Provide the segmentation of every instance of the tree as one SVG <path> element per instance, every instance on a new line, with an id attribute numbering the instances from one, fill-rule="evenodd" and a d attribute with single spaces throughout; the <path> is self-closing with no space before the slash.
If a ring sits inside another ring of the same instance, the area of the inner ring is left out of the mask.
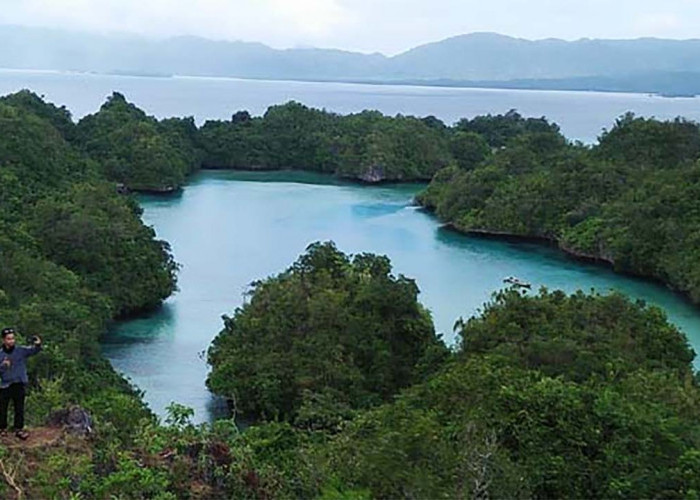
<path id="1" fill-rule="evenodd" d="M 465 170 L 470 170 L 474 168 L 487 158 L 491 151 L 491 149 L 488 144 L 482 136 L 473 132 L 469 132 L 457 131 L 451 139 L 450 144 L 451 152 L 459 167 Z"/>
<path id="2" fill-rule="evenodd" d="M 302 415 L 306 425 L 315 425 L 351 410 L 372 406 L 388 399 L 400 389 L 420 379 L 433 368 L 446 353 L 444 346 L 436 336 L 428 313 L 417 301 L 418 289 L 414 282 L 402 276 L 392 276 L 389 259 L 371 254 L 362 254 L 350 257 L 337 250 L 332 243 L 315 243 L 284 273 L 253 284 L 247 303 L 225 320 L 225 327 L 209 349 L 209 362 L 213 368 L 206 384 L 216 393 L 234 399 L 238 411 L 257 418 L 280 418 L 291 421 Z"/>

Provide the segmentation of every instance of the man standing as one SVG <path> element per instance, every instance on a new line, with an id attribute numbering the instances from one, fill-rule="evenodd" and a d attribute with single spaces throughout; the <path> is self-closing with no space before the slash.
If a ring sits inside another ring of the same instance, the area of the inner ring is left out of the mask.
<path id="1" fill-rule="evenodd" d="M 15 332 L 13 328 L 4 328 L 1 333 L 2 339 L 2 347 L 0 351 L 0 435 L 6 435 L 8 423 L 7 417 L 9 402 L 13 401 L 14 411 L 14 425 L 15 435 L 22 440 L 27 439 L 28 434 L 24 427 L 24 415 L 25 387 L 28 382 L 26 363 L 27 358 L 38 353 L 41 349 L 41 338 L 33 336 L 33 346 L 15 346 Z"/>

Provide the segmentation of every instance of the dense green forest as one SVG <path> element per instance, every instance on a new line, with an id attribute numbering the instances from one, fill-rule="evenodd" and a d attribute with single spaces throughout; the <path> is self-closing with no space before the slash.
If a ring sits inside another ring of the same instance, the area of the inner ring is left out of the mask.
<path id="1" fill-rule="evenodd" d="M 94 417 L 100 438 L 88 455 L 82 453 L 79 458 L 94 471 L 103 471 L 101 480 L 86 488 L 85 495 L 108 487 L 104 481 L 117 480 L 123 467 L 136 466 L 122 449 L 136 424 L 155 421 L 135 389 L 115 373 L 100 353 L 98 342 L 112 319 L 153 309 L 175 290 L 176 266 L 165 242 L 155 240 L 153 231 L 142 224 L 138 205 L 133 199 L 118 194 L 114 183 L 106 181 L 99 165 L 69 143 L 76 130 L 66 110 L 43 102 L 35 95 L 24 92 L 0 99 L 0 317 L 3 325 L 14 325 L 26 336 L 39 333 L 45 340 L 47 348 L 32 364 L 28 408 L 30 424 L 39 425 L 45 422 L 51 412 L 71 404 L 78 404 L 89 410 Z M 39 460 L 42 477 L 33 479 L 51 485 L 65 496 L 69 490 L 67 483 L 56 483 L 57 474 L 47 469 L 53 461 L 70 460 L 59 450 L 50 450 L 56 456 L 41 458 L 19 455 L 2 447 L 0 460 Z M 52 497 L 41 490 L 28 485 L 34 499 Z M 9 496 L 9 487 L 0 481 L 3 497 Z"/>
<path id="2" fill-rule="evenodd" d="M 686 294 L 696 303 L 700 302 L 700 173 L 700 129 L 698 124 L 681 119 L 665 122 L 628 115 L 619 118 L 613 127 L 602 134 L 598 144 L 591 146 L 570 143 L 553 127 L 513 133 L 520 119 L 515 115 L 490 118 L 480 133 L 492 147 L 491 153 L 475 162 L 457 162 L 436 175 L 427 190 L 419 196 L 420 203 L 432 210 L 444 221 L 464 232 L 533 237 L 549 240 L 573 255 L 607 262 L 620 271 L 657 279 Z M 468 133 L 474 131 L 474 121 L 456 125 Z"/>
<path id="3" fill-rule="evenodd" d="M 262 117 L 251 117 L 245 112 L 236 113 L 230 121 L 207 121 L 200 130 L 199 144 L 204 152 L 203 166 L 214 168 L 278 169 L 289 168 L 318 171 L 370 182 L 389 180 L 428 180 L 438 170 L 448 164 L 450 157 L 443 123 L 402 116 L 391 118 L 373 110 L 346 116 L 308 108 L 302 104 L 291 102 L 284 105 L 270 107 Z"/>
<path id="4" fill-rule="evenodd" d="M 255 419 L 245 434 L 264 465 L 256 487 L 275 498 L 612 498 L 692 497 L 698 493 L 700 391 L 691 366 L 694 355 L 682 333 L 668 323 L 662 311 L 619 295 L 603 296 L 542 291 L 531 296 L 512 289 L 497 293 L 480 316 L 456 322 L 459 344 L 450 352 L 433 336 L 431 320 L 421 312 L 416 285 L 409 278 L 392 276 L 387 258 L 370 255 L 346 256 L 329 244 L 315 244 L 286 272 L 253 285 L 248 302 L 225 320 L 225 327 L 210 349 L 209 359 L 214 368 L 208 384 L 216 391 L 236 400 L 238 409 Z"/>
<path id="5" fill-rule="evenodd" d="M 69 112 L 25 91 L 0 98 L 0 319 L 25 335 L 42 334 L 46 351 L 31 361 L 28 413 L 32 427 L 44 426 L 52 412 L 76 403 L 91 412 L 96 432 L 88 439 L 68 435 L 34 447 L 0 447 L 0 496 L 35 498 L 521 498 L 697 497 L 700 489 L 700 393 L 687 340 L 657 308 L 616 295 L 602 296 L 542 290 L 531 295 L 511 289 L 497 292 L 478 316 L 455 322 L 458 343 L 449 349 L 435 332 L 430 314 L 419 302 L 419 283 L 393 272 L 389 258 L 369 254 L 347 255 L 330 243 L 315 243 L 285 271 L 252 284 L 244 305 L 225 318 L 223 328 L 209 350 L 209 388 L 229 399 L 245 431 L 231 418 L 195 427 L 190 410 L 173 403 L 163 423 L 148 411 L 137 390 L 117 374 L 100 354 L 99 341 L 111 321 L 154 309 L 175 290 L 177 268 L 168 246 L 141 223 L 139 206 L 123 188 L 164 191 L 178 188 L 199 166 L 235 168 L 303 168 L 368 180 L 434 178 L 419 200 L 458 229 L 546 238 L 574 253 L 608 261 L 621 270 L 656 277 L 700 300 L 698 208 L 700 133 L 696 124 L 680 120 L 665 122 L 623 116 L 594 147 L 570 143 L 545 119 L 526 119 L 515 113 L 462 120 L 450 128 L 434 118 L 385 117 L 373 111 L 343 117 L 294 103 L 270 108 L 263 118 L 237 112 L 229 122 L 208 122 L 199 129 L 192 119 L 155 120 L 115 93 L 98 112 L 74 123 Z"/>
<path id="6" fill-rule="evenodd" d="M 80 120 L 75 129 L 75 143 L 90 156 L 101 164 L 107 178 L 123 183 L 136 190 L 171 191 L 180 187 L 185 181 L 186 175 L 197 167 L 198 155 L 193 146 L 193 140 L 196 128 L 192 119 L 174 119 L 158 121 L 127 101 L 120 93 L 114 93 L 102 106 L 99 111 Z"/>
<path id="7" fill-rule="evenodd" d="M 96 113 L 84 117 L 74 126 L 67 111 L 61 108 L 51 119 L 67 140 L 101 165 L 104 174 L 107 178 L 139 191 L 169 192 L 181 188 L 188 174 L 200 168 L 263 170 L 294 169 L 317 171 L 366 182 L 428 180 L 441 168 L 449 164 L 452 157 L 445 125 L 435 118 L 421 119 L 403 116 L 387 117 L 373 110 L 346 116 L 309 108 L 296 102 L 270 107 L 262 117 L 253 117 L 246 111 L 236 112 L 229 121 L 208 121 L 198 129 L 192 118 L 174 118 L 159 120 L 149 116 L 118 93 L 113 93 Z M 37 97 L 25 91 L 8 98 L 25 101 L 27 107 L 41 109 L 41 105 L 30 102 Z"/>
<path id="8" fill-rule="evenodd" d="M 312 427 L 324 427 L 336 421 L 333 415 L 316 415 L 317 406 L 342 414 L 386 402 L 401 389 L 411 385 L 430 372 L 448 354 L 445 346 L 435 335 L 429 313 L 417 302 L 418 288 L 412 280 L 391 275 L 391 265 L 387 258 L 369 254 L 357 255 L 352 259 L 336 249 L 332 243 L 312 245 L 294 265 L 280 275 L 254 284 L 249 293 L 250 301 L 225 320 L 225 332 L 216 339 L 209 352 L 209 360 L 214 368 L 208 379 L 210 390 L 237 401 L 237 408 L 244 416 L 300 422 Z"/>

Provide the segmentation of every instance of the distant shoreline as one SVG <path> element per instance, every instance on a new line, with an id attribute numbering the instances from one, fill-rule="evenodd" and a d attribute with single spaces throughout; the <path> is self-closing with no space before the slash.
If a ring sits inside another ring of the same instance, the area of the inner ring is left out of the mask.
<path id="1" fill-rule="evenodd" d="M 668 99 L 694 99 L 700 96 L 700 88 L 692 92 L 677 92 L 660 89 L 626 88 L 578 83 L 578 81 L 587 81 L 588 77 L 577 79 L 510 80 L 500 81 L 472 81 L 441 79 L 430 80 L 412 79 L 400 79 L 396 80 L 380 79 L 337 78 L 331 79 L 316 78 L 246 77 L 231 75 L 187 75 L 129 70 L 116 70 L 104 72 L 94 71 L 66 70 L 31 68 L 9 68 L 1 67 L 0 72 L 48 74 L 59 74 L 137 78 L 149 78 L 168 79 L 172 78 L 193 79 L 212 79 L 246 81 L 309 83 L 327 83 L 357 85 L 392 86 L 424 88 L 479 90 L 509 90 L 543 92 L 570 92 L 616 94 L 643 95 Z"/>

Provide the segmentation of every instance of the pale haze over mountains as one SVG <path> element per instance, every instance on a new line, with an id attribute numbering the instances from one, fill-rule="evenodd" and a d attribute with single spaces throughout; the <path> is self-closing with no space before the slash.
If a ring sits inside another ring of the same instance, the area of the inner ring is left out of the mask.
<path id="1" fill-rule="evenodd" d="M 700 40 L 669 40 L 649 38 L 630 40 L 602 40 L 584 39 L 576 41 L 549 39 L 532 41 L 490 33 L 467 34 L 420 46 L 390 57 L 378 53 L 368 54 L 328 49 L 275 49 L 259 43 L 211 40 L 190 36 L 156 39 L 133 35 L 107 35 L 55 29 L 12 26 L 0 26 L 0 68 L 39 69 L 143 75 L 183 75 L 273 79 L 353 81 L 532 88 L 650 92 L 675 95 L 690 95 L 700 92 Z"/>
<path id="2" fill-rule="evenodd" d="M 478 32 L 495 32 L 528 39 L 559 38 L 571 41 L 582 38 L 627 39 L 646 37 L 684 39 L 697 37 L 700 17 L 700 2 L 692 0 L 366 0 L 130 0 L 1 0 L 0 24 L 45 27 L 95 33 L 128 32 L 156 38 L 189 35 L 218 40 L 243 40 L 263 43 L 274 48 L 319 47 L 395 55 L 416 46 L 460 34 Z"/>

